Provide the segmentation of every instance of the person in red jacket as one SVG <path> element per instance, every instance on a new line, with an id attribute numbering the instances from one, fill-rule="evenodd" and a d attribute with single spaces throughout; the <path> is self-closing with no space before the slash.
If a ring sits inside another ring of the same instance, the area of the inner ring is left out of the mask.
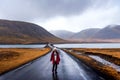
<path id="1" fill-rule="evenodd" d="M 57 72 L 57 65 L 58 65 L 60 61 L 60 57 L 58 52 L 56 48 L 54 48 L 51 55 L 50 62 L 51 60 L 53 65 L 52 72 L 56 71 L 54 72 Z"/>

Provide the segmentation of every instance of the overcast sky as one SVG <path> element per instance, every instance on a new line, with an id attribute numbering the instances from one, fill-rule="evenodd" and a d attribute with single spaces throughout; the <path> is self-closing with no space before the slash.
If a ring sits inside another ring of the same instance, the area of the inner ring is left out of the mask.
<path id="1" fill-rule="evenodd" d="M 102 28 L 108 25 L 112 24 L 120 24 L 120 0 L 0 0 L 0 19 L 7 19 L 12 20 L 25 21 L 35 23 L 43 27 L 48 30 L 67 30 L 75 32 L 77 32 L 87 28 Z"/>

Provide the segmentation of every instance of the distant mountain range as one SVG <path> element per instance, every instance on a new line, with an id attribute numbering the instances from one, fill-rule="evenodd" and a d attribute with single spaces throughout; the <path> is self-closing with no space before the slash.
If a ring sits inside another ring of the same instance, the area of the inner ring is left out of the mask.
<path id="1" fill-rule="evenodd" d="M 65 41 L 53 35 L 47 31 L 43 28 L 35 24 L 26 22 L 15 21 L 1 20 L 0 21 L 0 44 L 26 44 L 39 43 L 54 42 L 52 43 L 57 42 L 63 42 Z"/>
<path id="2" fill-rule="evenodd" d="M 66 39 L 70 39 L 72 35 L 76 34 L 73 32 L 68 31 L 64 30 L 56 30 L 54 31 L 50 31 L 52 34 L 60 38 Z"/>
<path id="3" fill-rule="evenodd" d="M 66 39 L 71 41 L 86 42 L 120 42 L 120 25 L 110 25 L 106 26 L 106 27 L 101 29 L 99 28 L 92 28 L 86 29 L 76 33 L 71 32 L 68 33 L 69 32 L 67 31 L 57 31 L 54 33 L 53 34 L 61 38 Z M 66 34 L 66 35 L 63 33 L 67 33 L 69 34 L 68 35 Z M 72 35 L 70 34 L 72 33 Z"/>

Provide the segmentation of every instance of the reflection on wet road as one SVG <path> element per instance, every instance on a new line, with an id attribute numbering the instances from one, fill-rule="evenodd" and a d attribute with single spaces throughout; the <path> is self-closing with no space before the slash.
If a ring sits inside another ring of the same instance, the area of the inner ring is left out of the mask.
<path id="1" fill-rule="evenodd" d="M 59 78 L 57 74 L 58 73 L 52 73 L 53 80 L 59 80 Z"/>
<path id="2" fill-rule="evenodd" d="M 51 53 L 48 54 L 40 58 L 35 61 L 28 64 L 23 67 L 19 68 L 8 73 L 4 75 L 0 76 L 0 80 L 104 80 L 103 78 L 98 75 L 91 69 L 87 66 L 82 63 L 77 59 L 71 56 L 70 56 L 61 50 L 60 49 L 60 54 L 61 60 L 59 65 L 58 66 L 58 72 L 56 73 L 52 73 L 52 63 L 50 61 L 50 55 Z"/>

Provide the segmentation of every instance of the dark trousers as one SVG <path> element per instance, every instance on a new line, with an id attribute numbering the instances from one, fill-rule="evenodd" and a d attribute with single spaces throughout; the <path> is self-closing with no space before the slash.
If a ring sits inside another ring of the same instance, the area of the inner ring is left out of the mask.
<path id="1" fill-rule="evenodd" d="M 57 71 L 57 65 L 56 61 L 53 65 L 52 71 L 58 72 Z"/>
<path id="2" fill-rule="evenodd" d="M 59 80 L 59 78 L 56 72 L 55 74 L 54 71 L 52 74 L 53 80 Z"/>

